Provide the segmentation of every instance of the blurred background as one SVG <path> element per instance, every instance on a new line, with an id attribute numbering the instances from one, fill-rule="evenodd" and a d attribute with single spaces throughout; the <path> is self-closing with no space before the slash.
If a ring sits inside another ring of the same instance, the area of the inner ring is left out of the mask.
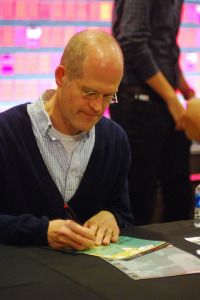
<path id="1" fill-rule="evenodd" d="M 54 71 L 60 60 L 65 45 L 72 35 L 81 30 L 89 28 L 98 28 L 111 34 L 111 21 L 113 2 L 112 0 L 103 1 L 99 0 L 27 0 L 0 0 L 0 111 L 4 111 L 10 107 L 28 101 L 34 102 L 43 90 L 56 87 L 54 79 Z M 196 1 L 186 0 L 183 8 L 181 29 L 178 37 L 178 41 L 181 48 L 181 52 L 180 63 L 187 78 L 190 84 L 200 96 L 200 0 Z"/>
<path id="2" fill-rule="evenodd" d="M 97 1 L 84 0 L 86 1 L 66 0 L 0 0 L 0 111 L 3 111 L 14 105 L 29 101 L 33 102 L 37 99 L 41 92 L 48 88 L 55 88 L 54 73 L 56 67 L 59 63 L 64 47 L 72 35 L 82 30 L 92 28 L 98 28 L 109 33 L 111 32 L 111 20 L 113 1 Z"/>

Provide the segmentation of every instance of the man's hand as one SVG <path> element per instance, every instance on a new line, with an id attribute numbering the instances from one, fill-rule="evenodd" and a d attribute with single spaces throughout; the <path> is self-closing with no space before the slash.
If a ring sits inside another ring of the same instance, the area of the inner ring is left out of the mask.
<path id="1" fill-rule="evenodd" d="M 101 211 L 90 219 L 84 224 L 84 227 L 89 228 L 96 236 L 95 245 L 99 246 L 103 244 L 104 245 L 109 245 L 111 241 L 112 242 L 117 242 L 119 237 L 119 228 L 117 224 L 116 220 L 113 214 L 108 211 Z"/>
<path id="2" fill-rule="evenodd" d="M 179 101 L 177 98 L 173 98 L 175 99 L 171 99 L 171 101 L 168 101 L 167 105 L 170 112 L 175 122 L 175 130 L 182 130 L 183 128 L 182 115 L 185 110 L 183 106 Z"/>
<path id="3" fill-rule="evenodd" d="M 47 234 L 49 246 L 53 248 L 60 249 L 69 249 L 82 250 L 89 249 L 93 247 L 95 243 L 95 235 L 93 231 L 88 228 L 82 226 L 78 224 L 71 220 L 54 220 L 49 222 L 49 226 Z"/>

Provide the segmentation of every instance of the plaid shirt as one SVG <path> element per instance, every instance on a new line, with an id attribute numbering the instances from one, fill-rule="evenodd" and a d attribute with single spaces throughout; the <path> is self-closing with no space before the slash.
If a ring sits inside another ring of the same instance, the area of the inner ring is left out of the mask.
<path id="1" fill-rule="evenodd" d="M 113 14 L 113 19 L 112 26 L 113 34 L 118 41 L 124 54 L 125 64 L 125 70 L 122 82 L 126 84 L 134 85 L 135 86 L 142 85 L 144 81 L 154 75 L 160 70 L 171 84 L 173 87 L 178 87 L 180 75 L 180 69 L 178 65 L 179 53 L 180 52 L 176 42 L 177 34 L 179 29 L 183 0 L 115 0 Z"/>
<path id="2" fill-rule="evenodd" d="M 32 123 L 32 127 L 37 141 L 38 146 L 45 163 L 65 202 L 69 201 L 76 191 L 82 178 L 86 168 L 92 152 L 94 146 L 95 138 L 95 127 L 89 132 L 85 132 L 82 139 L 76 147 L 73 152 L 71 162 L 69 166 L 67 158 L 67 153 L 63 145 L 55 136 L 51 121 L 44 107 L 43 101 L 48 101 L 55 92 L 55 90 L 48 90 L 43 93 L 35 103 L 29 104 L 27 109 Z"/>

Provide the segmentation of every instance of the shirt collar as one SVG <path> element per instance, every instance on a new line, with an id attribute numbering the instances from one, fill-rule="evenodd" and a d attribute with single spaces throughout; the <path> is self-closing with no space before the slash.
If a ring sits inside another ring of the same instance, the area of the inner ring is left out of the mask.
<path id="1" fill-rule="evenodd" d="M 46 134 L 50 135 L 51 138 L 55 139 L 52 128 L 53 128 L 52 123 L 47 112 L 46 111 L 44 104 L 44 102 L 46 102 L 50 100 L 55 93 L 57 91 L 54 89 L 49 89 L 51 90 L 47 90 L 42 93 L 35 103 L 32 104 L 34 109 L 34 114 L 37 126 L 38 126 L 43 135 L 47 135 Z M 95 129 L 95 125 L 90 131 L 85 131 L 85 134 L 83 134 L 83 139 L 85 138 L 89 138 L 92 133 L 93 133 Z"/>

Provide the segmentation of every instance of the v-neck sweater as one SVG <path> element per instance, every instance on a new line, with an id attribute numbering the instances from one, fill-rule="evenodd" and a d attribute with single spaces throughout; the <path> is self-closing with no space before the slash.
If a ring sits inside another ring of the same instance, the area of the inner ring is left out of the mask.
<path id="1" fill-rule="evenodd" d="M 21 244 L 44 246 L 48 244 L 47 239 L 47 231 L 50 220 L 68 218 L 64 209 L 64 200 L 50 174 L 45 164 L 39 149 L 32 128 L 31 121 L 27 112 L 27 103 L 12 108 L 0 114 L 0 243 L 23 245 Z M 131 159 L 129 146 L 126 134 L 120 126 L 107 118 L 103 117 L 95 126 L 95 144 L 88 164 L 77 191 L 68 203 L 83 223 L 102 210 L 106 210 L 111 212 L 115 215 L 118 225 L 120 228 L 132 225 L 133 219 L 130 211 L 129 202 L 127 177 Z"/>

